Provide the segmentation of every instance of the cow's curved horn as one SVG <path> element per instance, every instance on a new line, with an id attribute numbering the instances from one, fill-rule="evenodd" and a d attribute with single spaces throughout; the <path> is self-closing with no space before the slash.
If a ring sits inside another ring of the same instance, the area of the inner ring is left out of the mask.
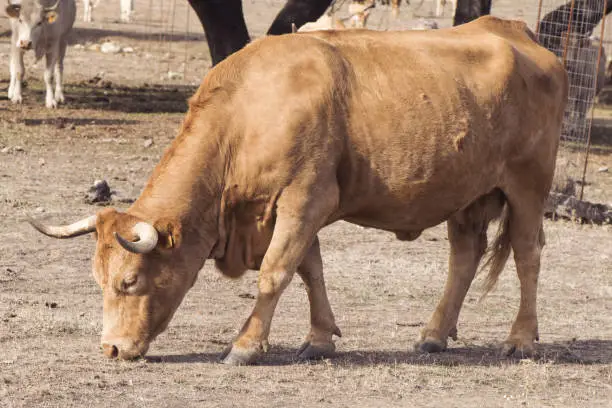
<path id="1" fill-rule="evenodd" d="M 129 252 L 141 254 L 151 252 L 157 244 L 158 240 L 158 233 L 154 227 L 150 224 L 145 222 L 137 222 L 132 229 L 133 234 L 137 237 L 136 241 L 129 241 L 120 236 L 117 232 L 114 232 L 114 236 L 120 245 Z"/>
<path id="2" fill-rule="evenodd" d="M 57 0 L 55 4 L 51 6 L 43 8 L 44 11 L 53 11 L 58 7 L 60 0 Z"/>
<path id="3" fill-rule="evenodd" d="M 95 215 L 89 217 L 68 225 L 58 226 L 53 226 L 45 225 L 31 218 L 27 221 L 36 229 L 40 232 L 48 236 L 56 238 L 71 238 L 90 233 L 95 231 L 96 227 L 96 222 L 97 216 Z"/>

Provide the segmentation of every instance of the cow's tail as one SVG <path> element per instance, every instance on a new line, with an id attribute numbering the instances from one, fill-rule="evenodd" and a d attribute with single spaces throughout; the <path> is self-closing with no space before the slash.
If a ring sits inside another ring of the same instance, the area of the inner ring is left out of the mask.
<path id="1" fill-rule="evenodd" d="M 510 214 L 508 205 L 506 204 L 502 212 L 496 237 L 492 244 L 488 249 L 488 254 L 486 260 L 482 266 L 482 270 L 489 269 L 483 285 L 483 293 L 480 300 L 485 298 L 488 293 L 494 288 L 503 269 L 509 257 L 511 251 L 511 247 L 509 231 Z"/>

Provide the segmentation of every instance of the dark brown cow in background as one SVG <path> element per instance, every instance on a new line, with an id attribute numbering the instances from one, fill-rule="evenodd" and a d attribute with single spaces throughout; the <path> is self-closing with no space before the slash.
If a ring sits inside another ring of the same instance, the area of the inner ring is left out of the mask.
<path id="1" fill-rule="evenodd" d="M 243 13 L 241 0 L 189 0 L 190 5 L 194 9 L 204 29 L 214 66 L 231 54 L 245 46 L 250 40 Z M 332 0 L 289 0 L 278 14 L 268 30 L 267 35 L 278 35 L 292 32 L 292 23 L 298 29 L 306 23 L 317 21 L 332 3 Z M 457 0 L 455 16 L 453 25 L 458 25 L 472 21 L 479 17 L 490 13 L 491 5 L 491 0 Z"/>
<path id="2" fill-rule="evenodd" d="M 571 30 L 572 35 L 587 36 L 591 35 L 594 29 L 602 19 L 604 14 L 599 0 L 575 0 L 573 6 L 571 1 L 560 6 L 543 16 L 538 27 L 538 38 L 540 43 L 560 57 L 563 55 L 563 48 L 562 40 L 564 37 L 563 33 L 570 28 L 570 14 L 572 14 L 571 23 Z M 605 16 L 612 11 L 612 0 L 606 0 Z"/>
<path id="3" fill-rule="evenodd" d="M 492 0 L 458 0 L 457 3 L 453 20 L 453 26 L 455 26 L 470 22 L 482 16 L 490 14 Z"/>
<path id="4" fill-rule="evenodd" d="M 190 5 L 196 13 L 204 29 L 214 66 L 231 54 L 245 46 L 250 40 L 243 13 L 241 0 L 189 0 Z M 316 21 L 331 4 L 333 0 L 288 0 L 273 22 L 268 31 L 267 35 L 278 35 L 292 32 L 292 22 L 298 28 L 308 22 Z"/>

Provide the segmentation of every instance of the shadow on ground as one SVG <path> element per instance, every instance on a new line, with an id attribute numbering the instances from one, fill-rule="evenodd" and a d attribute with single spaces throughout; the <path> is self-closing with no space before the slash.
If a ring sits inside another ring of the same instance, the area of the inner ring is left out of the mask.
<path id="1" fill-rule="evenodd" d="M 107 111 L 117 111 L 129 113 L 185 113 L 188 107 L 187 99 L 193 95 L 197 88 L 193 86 L 181 85 L 161 85 L 125 86 L 117 86 L 108 81 L 89 80 L 77 83 L 64 85 L 64 90 L 66 101 L 58 112 L 62 109 L 91 109 Z M 27 84 L 27 88 L 24 92 L 24 104 L 29 105 L 39 104 L 44 109 L 44 93 L 42 81 L 30 80 Z M 30 120 L 28 124 L 35 125 L 37 120 Z M 0 99 L 7 101 L 6 93 Z M 96 123 L 101 124 L 97 118 Z M 75 122 L 71 118 L 70 122 Z M 80 119 L 86 121 L 89 119 Z"/>
<path id="2" fill-rule="evenodd" d="M 542 363 L 587 365 L 594 364 L 612 364 L 612 340 L 580 340 L 569 342 L 544 343 L 538 345 L 538 356 L 532 360 L 523 360 L 517 357 L 507 357 L 499 355 L 499 348 L 495 346 L 481 346 L 449 348 L 446 352 L 432 354 L 409 351 L 359 351 L 339 352 L 333 357 L 327 361 L 338 366 L 366 366 L 404 364 L 418 365 L 459 366 L 490 366 L 505 363 L 517 363 L 525 361 L 534 364 Z M 147 361 L 154 363 L 219 363 L 221 353 L 192 353 L 182 355 L 148 356 Z M 258 365 L 267 366 L 280 366 L 296 364 L 301 362 L 296 358 L 297 349 L 281 347 L 274 347 L 260 359 Z M 309 363 L 317 364 L 317 360 Z"/>
<path id="3" fill-rule="evenodd" d="M 207 44 L 205 38 L 204 33 L 198 34 L 191 33 L 187 35 L 183 33 L 179 34 L 160 31 L 150 32 L 126 31 L 118 29 L 102 29 L 94 28 L 74 27 L 69 39 L 70 44 L 90 42 L 98 42 L 102 39 L 110 37 L 123 37 L 136 40 L 151 41 L 158 41 L 162 39 L 165 41 L 180 41 L 201 42 L 203 47 L 203 52 L 207 52 Z"/>
<path id="4" fill-rule="evenodd" d="M 599 118 L 595 118 L 592 120 L 591 131 L 591 143 L 596 146 L 606 146 L 611 149 L 608 151 L 612 152 L 612 121 L 609 119 Z"/>
<path id="5" fill-rule="evenodd" d="M 141 122 L 136 120 L 116 119 L 85 118 L 75 118 L 63 116 L 56 116 L 58 117 L 43 119 L 23 119 L 23 123 L 27 126 L 54 125 L 59 128 L 61 128 L 73 125 L 77 126 L 98 125 L 108 126 L 117 125 L 133 125 L 138 124 Z"/>
<path id="6" fill-rule="evenodd" d="M 69 45 L 80 44 L 88 42 L 96 42 L 111 37 L 122 37 L 144 41 L 159 41 L 163 39 L 165 41 L 178 41 L 201 42 L 203 47 L 202 52 L 207 52 L 207 45 L 204 33 L 199 34 L 189 33 L 188 35 L 181 33 L 181 34 L 166 32 L 157 29 L 155 32 L 132 31 L 117 29 L 107 29 L 80 27 L 74 27 L 68 38 Z M 11 32 L 10 28 L 0 32 L 0 38 L 5 37 L 10 38 Z M 151 29 L 156 27 L 148 27 Z"/>

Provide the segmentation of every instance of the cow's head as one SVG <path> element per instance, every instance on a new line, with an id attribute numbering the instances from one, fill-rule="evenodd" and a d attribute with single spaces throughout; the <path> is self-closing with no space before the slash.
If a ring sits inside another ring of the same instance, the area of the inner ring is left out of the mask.
<path id="1" fill-rule="evenodd" d="M 165 329 L 186 293 L 194 283 L 201 265 L 194 265 L 183 247 L 181 226 L 176 220 L 162 219 L 150 224 L 131 214 L 105 208 L 96 215 L 67 226 L 46 226 L 30 219 L 31 224 L 42 233 L 57 238 L 69 238 L 93 232 L 97 241 L 92 273 L 103 292 L 103 319 L 102 346 L 104 354 L 111 358 L 130 359 L 142 356 L 147 352 L 150 342 Z"/>
<path id="2" fill-rule="evenodd" d="M 93 274 L 103 293 L 103 318 L 102 347 L 105 355 L 112 358 L 131 359 L 145 355 L 152 340 L 164 331 L 188 290 L 192 287 L 206 258 L 215 258 L 218 269 L 228 277 L 239 277 L 248 269 L 259 269 L 272 237 L 274 227 L 276 194 L 272 197 L 240 200 L 229 189 L 224 195 L 219 213 L 214 209 L 215 219 L 205 227 L 194 222 L 183 222 L 170 218 L 161 218 L 150 223 L 131 213 L 105 209 L 90 217 L 67 226 L 47 226 L 30 219 L 31 224 L 43 234 L 57 238 L 70 238 L 93 232 L 97 242 L 93 265 Z"/>
<path id="3" fill-rule="evenodd" d="M 8 0 L 8 4 L 5 10 L 7 15 L 12 18 L 17 20 L 18 27 L 18 36 L 16 46 L 23 49 L 30 49 L 38 40 L 41 34 L 43 24 L 53 24 L 56 20 L 58 16 L 57 10 L 60 0 L 58 0 L 54 3 L 46 6 L 41 4 L 40 0 L 25 0 L 18 4 L 13 4 Z"/>

